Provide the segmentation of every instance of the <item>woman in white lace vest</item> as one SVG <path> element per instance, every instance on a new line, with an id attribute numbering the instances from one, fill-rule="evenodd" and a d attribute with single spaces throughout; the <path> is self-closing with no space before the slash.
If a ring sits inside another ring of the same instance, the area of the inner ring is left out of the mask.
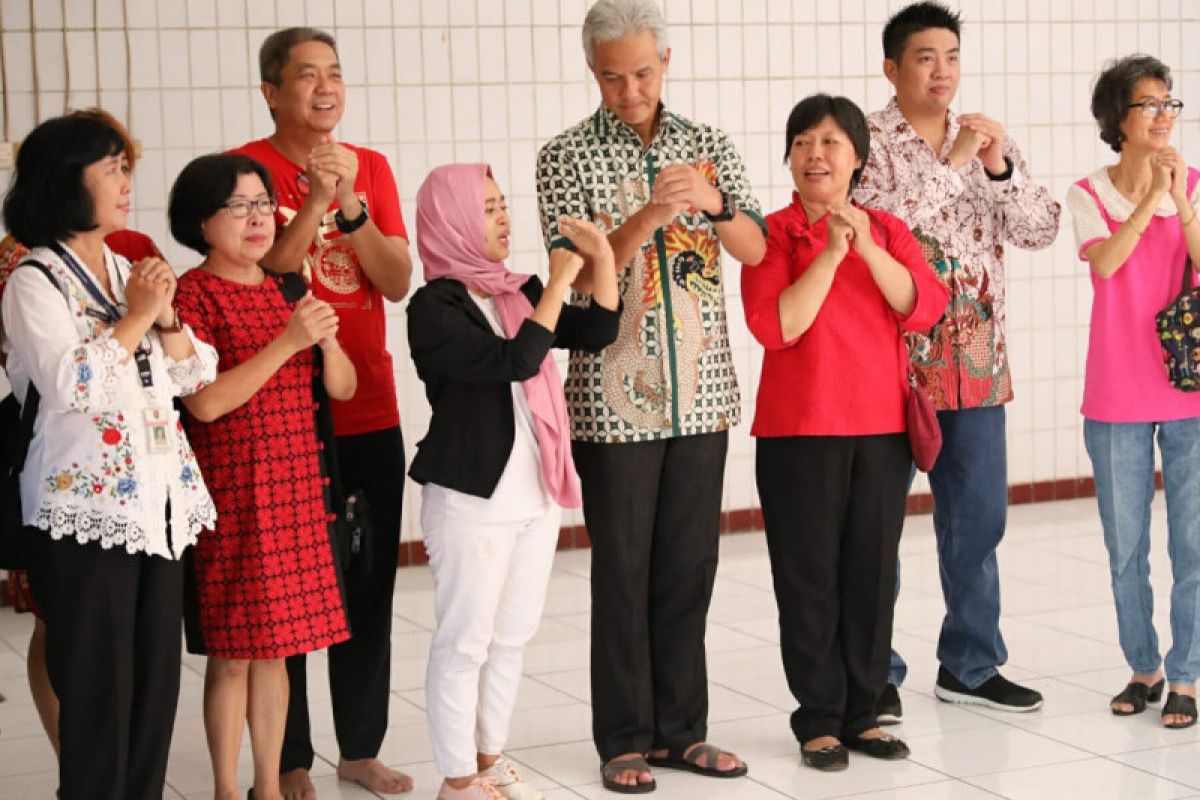
<path id="1" fill-rule="evenodd" d="M 182 576 L 179 559 L 201 529 L 215 524 L 215 510 L 171 401 L 193 392 L 215 378 L 217 354 L 180 325 L 173 304 L 176 281 L 170 266 L 156 257 L 131 264 L 104 245 L 104 236 L 126 226 L 131 190 L 123 142 L 116 130 L 94 119 L 63 117 L 43 122 L 24 140 L 2 212 L 7 230 L 32 248 L 28 258 L 46 266 L 48 275 L 31 266 L 18 267 L 8 281 L 2 304 L 8 372 L 17 395 L 24 401 L 35 386 L 41 398 L 32 441 L 20 484 L 32 589 L 47 623 L 47 658 L 51 682 L 60 699 L 61 797 L 161 798 L 178 694 Z"/>

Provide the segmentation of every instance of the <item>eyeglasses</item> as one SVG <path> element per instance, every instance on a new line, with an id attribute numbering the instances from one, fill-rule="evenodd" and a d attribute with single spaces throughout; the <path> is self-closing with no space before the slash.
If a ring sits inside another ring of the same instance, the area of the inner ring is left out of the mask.
<path id="1" fill-rule="evenodd" d="M 1157 118 L 1160 114 L 1164 114 L 1169 118 L 1173 119 L 1179 116 L 1184 104 L 1181 100 L 1173 99 L 1162 101 L 1149 99 L 1136 103 L 1130 103 L 1127 108 L 1136 108 L 1140 107 L 1144 116 L 1151 118 Z"/>
<path id="2" fill-rule="evenodd" d="M 227 202 L 223 206 L 233 218 L 238 219 L 247 218 L 250 214 L 252 209 L 256 209 L 261 216 L 271 216 L 278 208 L 278 203 L 275 198 L 265 197 L 254 200 L 238 199 Z"/>

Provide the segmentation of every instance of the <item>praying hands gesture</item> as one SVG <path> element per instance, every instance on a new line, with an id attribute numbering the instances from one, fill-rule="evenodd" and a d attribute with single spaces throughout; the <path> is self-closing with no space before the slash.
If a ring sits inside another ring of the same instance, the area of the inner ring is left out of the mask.
<path id="1" fill-rule="evenodd" d="M 976 133 L 981 139 L 977 154 L 986 170 L 993 175 L 999 175 L 1007 171 L 1007 165 L 1004 158 L 1005 129 L 1001 123 L 982 114 L 973 113 L 960 115 L 958 119 L 961 126 Z"/>
<path id="2" fill-rule="evenodd" d="M 326 137 L 326 141 L 313 149 L 309 154 L 306 166 L 306 172 L 310 186 L 310 194 L 318 205 L 323 208 L 336 198 L 343 213 L 347 218 L 354 219 L 361 213 L 361 206 L 354 189 L 359 166 L 357 157 L 354 152 Z"/>

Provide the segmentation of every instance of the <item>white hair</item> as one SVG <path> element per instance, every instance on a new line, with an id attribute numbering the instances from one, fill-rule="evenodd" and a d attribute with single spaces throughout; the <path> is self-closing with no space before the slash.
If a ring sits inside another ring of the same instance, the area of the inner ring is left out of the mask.
<path id="1" fill-rule="evenodd" d="M 659 57 L 664 57 L 668 46 L 666 24 L 662 12 L 654 0 L 598 0 L 589 10 L 583 23 L 582 36 L 586 60 L 589 65 L 594 65 L 595 44 L 610 41 L 648 30 L 654 35 Z"/>

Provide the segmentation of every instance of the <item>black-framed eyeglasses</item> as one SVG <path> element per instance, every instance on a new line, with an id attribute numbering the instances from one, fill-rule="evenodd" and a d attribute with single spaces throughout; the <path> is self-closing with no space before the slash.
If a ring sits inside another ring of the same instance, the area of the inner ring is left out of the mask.
<path id="1" fill-rule="evenodd" d="M 1169 118 L 1173 119 L 1179 116 L 1184 104 L 1181 100 L 1173 99 L 1161 101 L 1152 99 L 1149 99 L 1129 104 L 1127 108 L 1141 108 L 1144 116 L 1156 119 L 1160 114 L 1164 114 Z"/>
<path id="2" fill-rule="evenodd" d="M 253 200 L 239 199 L 228 201 L 223 206 L 233 218 L 238 219 L 248 218 L 252 209 L 256 209 L 261 216 L 270 216 L 279 208 L 276 198 L 264 197 Z"/>

